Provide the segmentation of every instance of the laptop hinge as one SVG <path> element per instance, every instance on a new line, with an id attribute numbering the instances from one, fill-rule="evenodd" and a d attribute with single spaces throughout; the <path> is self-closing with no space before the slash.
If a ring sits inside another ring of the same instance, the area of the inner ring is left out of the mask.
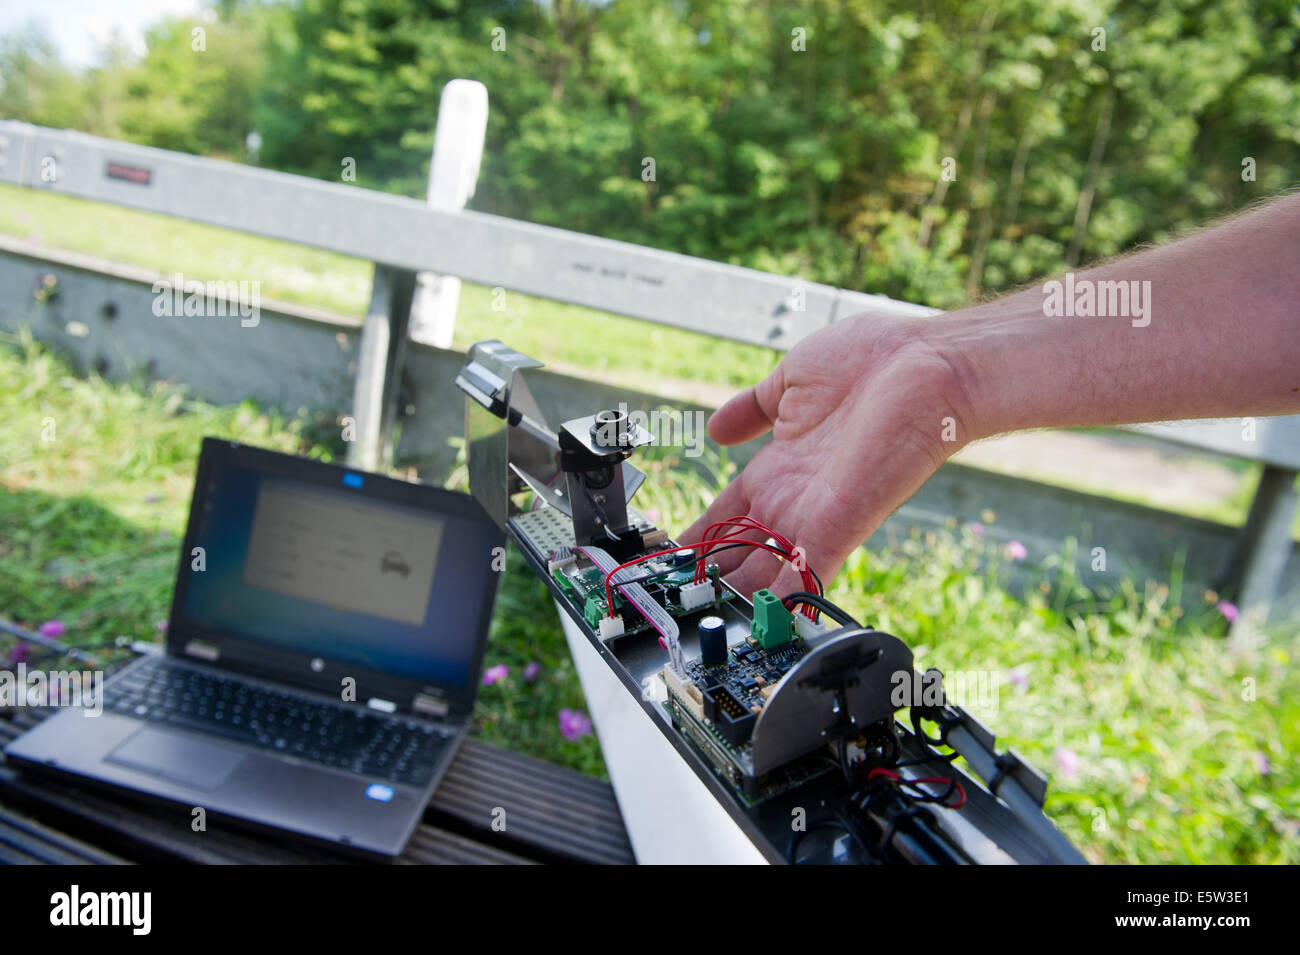
<path id="1" fill-rule="evenodd" d="M 216 645 L 195 639 L 191 639 L 184 645 L 184 654 L 210 662 L 215 662 L 219 660 L 221 653 L 220 648 Z"/>
<path id="2" fill-rule="evenodd" d="M 428 694 L 417 694 L 414 698 L 412 704 L 412 711 L 436 717 L 445 717 L 450 709 L 447 701 Z"/>
<path id="3" fill-rule="evenodd" d="M 367 707 L 385 713 L 396 713 L 397 707 L 395 702 L 376 697 L 372 697 L 367 702 Z"/>

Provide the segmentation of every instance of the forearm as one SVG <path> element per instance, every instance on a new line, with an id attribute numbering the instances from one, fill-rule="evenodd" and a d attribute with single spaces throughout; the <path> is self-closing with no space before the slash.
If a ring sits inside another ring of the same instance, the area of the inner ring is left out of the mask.
<path id="1" fill-rule="evenodd" d="M 928 321 L 925 336 L 955 368 L 962 443 L 1006 431 L 1035 427 L 1100 425 L 1179 418 L 1267 415 L 1300 412 L 1300 196 L 1293 196 L 1165 247 L 1142 252 L 1076 275 L 1049 294 L 1041 285 L 997 301 Z"/>

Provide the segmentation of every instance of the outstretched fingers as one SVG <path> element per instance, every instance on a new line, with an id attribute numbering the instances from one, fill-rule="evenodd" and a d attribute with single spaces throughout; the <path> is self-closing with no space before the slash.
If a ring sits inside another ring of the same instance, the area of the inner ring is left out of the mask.
<path id="1" fill-rule="evenodd" d="M 734 396 L 719 408 L 710 418 L 708 424 L 708 435 L 720 445 L 735 445 L 757 438 L 772 428 L 777 418 L 780 401 L 784 388 L 784 367 L 779 365 L 774 371 L 757 384 Z"/>

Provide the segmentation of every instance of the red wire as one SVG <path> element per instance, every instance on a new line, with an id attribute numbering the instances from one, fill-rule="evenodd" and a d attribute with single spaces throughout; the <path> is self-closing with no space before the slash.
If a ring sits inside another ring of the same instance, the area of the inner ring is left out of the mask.
<path id="1" fill-rule="evenodd" d="M 618 566 L 607 574 L 604 581 L 608 612 L 611 617 L 613 612 L 612 593 L 610 587 L 613 575 L 623 568 L 631 566 L 675 552 L 685 550 L 692 550 L 700 546 L 705 542 L 700 542 L 695 544 L 682 546 L 639 557 Z M 744 544 L 768 551 L 779 556 L 785 556 L 783 552 L 762 542 L 752 541 L 734 541 L 734 543 Z M 627 585 L 616 582 L 612 582 L 615 587 L 621 587 Z"/>
<path id="2" fill-rule="evenodd" d="M 753 518 L 746 516 L 739 516 L 715 523 L 706 528 L 701 541 L 690 545 L 683 545 L 635 558 L 619 565 L 605 575 L 604 584 L 608 615 L 612 617 L 614 608 L 611 586 L 613 576 L 624 568 L 681 551 L 702 549 L 694 571 L 694 580 L 699 583 L 707 576 L 704 569 L 704 559 L 713 548 L 725 544 L 742 544 L 762 549 L 788 560 L 796 553 L 794 545 L 785 537 Z M 768 535 L 777 543 L 778 547 L 773 547 L 763 542 L 735 539 L 747 530 L 757 530 Z M 804 590 L 821 593 L 810 570 L 806 567 L 799 572 Z M 803 612 L 811 619 L 816 619 L 816 609 L 805 605 Z M 725 534 L 717 533 L 727 527 L 733 528 Z M 614 582 L 615 587 L 623 586 Z"/>
<path id="3" fill-rule="evenodd" d="M 952 787 L 958 795 L 958 800 L 953 803 L 944 803 L 945 808 L 956 810 L 964 807 L 967 801 L 967 796 L 963 786 L 958 781 L 942 777 L 928 777 L 913 779 L 904 779 L 895 771 L 882 768 L 875 768 L 868 773 L 867 782 L 869 783 L 878 777 L 884 777 L 896 782 L 903 782 L 911 785 L 926 784 L 932 784 L 948 786 Z"/>
<path id="4" fill-rule="evenodd" d="M 725 542 L 736 542 L 733 538 L 747 530 L 756 530 L 765 533 L 787 552 L 778 556 L 788 557 L 797 553 L 796 548 L 788 538 L 754 518 L 745 515 L 726 519 L 710 525 L 704 532 L 702 543 L 708 544 L 709 548 Z M 800 572 L 802 586 L 806 591 L 821 593 L 815 577 L 806 566 Z M 695 578 L 698 583 L 703 577 L 703 559 L 709 551 L 705 550 L 701 555 L 701 559 L 697 565 Z M 810 619 L 816 619 L 817 613 L 816 608 L 806 605 L 802 612 Z M 725 527 L 730 527 L 734 529 L 724 535 L 716 535 L 717 531 Z"/>
<path id="5" fill-rule="evenodd" d="M 613 605 L 610 585 L 613 575 L 624 568 L 681 551 L 686 550 L 692 550 L 701 545 L 698 543 L 660 551 L 633 559 L 617 566 L 605 576 L 604 585 L 607 603 L 607 609 L 608 615 L 613 616 Z"/>
<path id="6" fill-rule="evenodd" d="M 964 788 L 960 782 L 942 777 L 926 777 L 906 781 L 912 784 L 937 784 L 953 787 L 960 798 L 954 803 L 944 803 L 945 808 L 954 809 L 961 809 L 966 804 L 967 798 Z"/>
<path id="7" fill-rule="evenodd" d="M 789 541 L 782 536 L 773 532 L 760 522 L 746 516 L 740 516 L 713 523 L 705 531 L 701 542 L 709 544 L 709 549 L 724 542 L 732 542 L 740 534 L 747 530 L 757 530 L 766 533 L 788 552 L 794 553 Z M 703 559 L 696 567 L 696 581 L 704 577 Z M 714 533 L 724 527 L 733 527 L 731 531 L 724 535 L 718 535 Z M 701 556 L 707 556 L 708 549 Z"/>

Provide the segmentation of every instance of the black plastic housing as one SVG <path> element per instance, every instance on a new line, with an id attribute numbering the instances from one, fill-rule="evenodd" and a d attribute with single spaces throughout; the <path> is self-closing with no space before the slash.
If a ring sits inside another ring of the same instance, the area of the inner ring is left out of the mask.
<path id="1" fill-rule="evenodd" d="M 740 745 L 749 739 L 752 734 L 757 717 L 737 699 L 725 685 L 720 684 L 703 691 L 703 711 L 706 718 L 710 720 L 721 735 L 733 745 Z"/>

